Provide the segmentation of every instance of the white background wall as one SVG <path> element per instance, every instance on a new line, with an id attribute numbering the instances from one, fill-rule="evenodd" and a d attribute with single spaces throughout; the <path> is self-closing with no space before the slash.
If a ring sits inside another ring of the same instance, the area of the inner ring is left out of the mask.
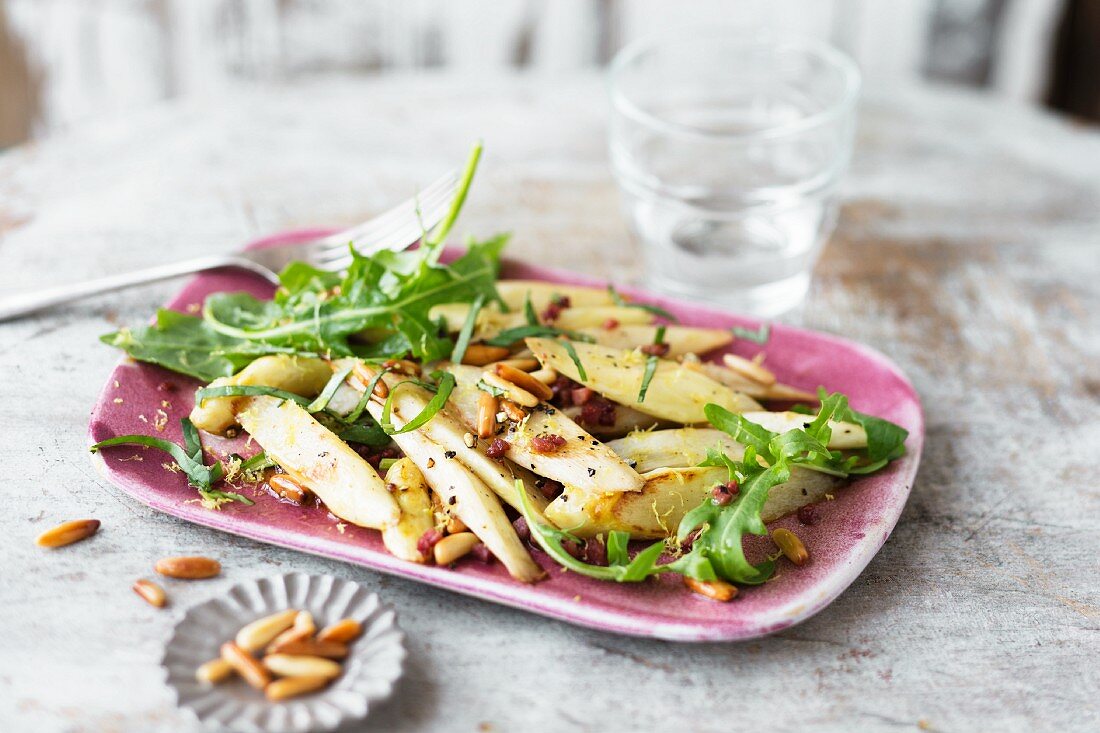
<path id="1" fill-rule="evenodd" d="M 321 71 L 369 73 L 442 67 L 473 73 L 520 67 L 536 73 L 559 74 L 600 66 L 621 44 L 642 35 L 689 24 L 726 24 L 829 39 L 858 59 L 869 85 L 907 83 L 925 75 L 965 79 L 967 64 L 985 54 L 995 58 L 988 85 L 1017 100 L 1036 101 L 1044 88 L 1051 33 L 1063 0 L 615 0 L 0 0 L 0 11 L 7 12 L 7 40 L 0 22 L 0 58 L 25 57 L 25 71 L 10 62 L 0 75 L 0 104 L 8 104 L 7 118 L 25 113 L 34 135 L 46 134 L 90 118 L 121 114 L 165 98 L 212 92 L 243 80 L 279 81 Z M 939 37 L 930 37 L 933 19 L 939 19 Z M 20 83 L 30 94 L 17 94 Z M 985 16 L 996 15 L 996 26 Z"/>

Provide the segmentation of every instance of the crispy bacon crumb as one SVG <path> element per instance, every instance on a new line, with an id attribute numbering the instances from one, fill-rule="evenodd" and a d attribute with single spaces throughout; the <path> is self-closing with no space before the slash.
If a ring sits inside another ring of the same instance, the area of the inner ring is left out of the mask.
<path id="1" fill-rule="evenodd" d="M 486 455 L 495 460 L 502 460 L 511 447 L 511 446 L 508 442 L 501 438 L 495 438 L 490 444 L 486 450 Z"/>
<path id="2" fill-rule="evenodd" d="M 539 434 L 534 437 L 531 442 L 532 448 L 535 452 L 543 454 L 548 454 L 557 452 L 564 448 L 567 443 L 566 439 L 559 435 L 553 434 Z"/>

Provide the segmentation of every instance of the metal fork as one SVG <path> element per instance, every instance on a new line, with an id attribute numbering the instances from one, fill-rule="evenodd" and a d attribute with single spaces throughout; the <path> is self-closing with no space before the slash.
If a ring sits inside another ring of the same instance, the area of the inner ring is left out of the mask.
<path id="1" fill-rule="evenodd" d="M 323 270 L 338 271 L 350 264 L 349 242 L 355 243 L 358 251 L 368 253 L 386 249 L 400 250 L 410 246 L 442 219 L 448 210 L 459 179 L 458 171 L 453 171 L 436 180 L 418 194 L 374 218 L 353 227 L 313 241 L 202 257 L 101 278 L 82 283 L 55 286 L 34 292 L 0 298 L 0 321 L 14 319 L 52 306 L 111 291 L 217 268 L 236 267 L 254 272 L 277 284 L 277 273 L 291 261 L 300 260 Z"/>

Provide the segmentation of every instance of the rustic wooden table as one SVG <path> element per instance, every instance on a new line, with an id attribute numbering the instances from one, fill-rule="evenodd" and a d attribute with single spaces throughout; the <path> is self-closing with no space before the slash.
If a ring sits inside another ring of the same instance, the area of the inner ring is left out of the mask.
<path id="1" fill-rule="evenodd" d="M 165 731 L 197 728 L 173 708 L 157 667 L 161 646 L 180 610 L 244 579 L 292 570 L 335 574 L 361 581 L 399 607 L 410 650 L 407 673 L 394 699 L 376 711 L 363 729 L 380 731 L 651 730 L 1097 730 L 1100 725 L 1100 497 L 1094 472 L 1100 433 L 1100 134 L 1029 111 L 942 89 L 868 93 L 839 229 L 820 263 L 811 297 L 795 322 L 869 343 L 902 364 L 923 396 L 930 430 L 919 480 L 892 539 L 850 589 L 818 616 L 777 636 L 751 643 L 690 646 L 609 636 L 343 565 L 219 534 L 154 513 L 98 478 L 87 458 L 85 432 L 88 411 L 117 354 L 95 340 L 118 324 L 143 322 L 175 285 L 148 286 L 0 327 L 0 456 L 8 505 L 0 546 L 0 729 L 7 731 Z M 637 257 L 623 226 L 605 159 L 601 87 L 596 80 L 497 79 L 468 82 L 424 77 L 382 81 L 325 80 L 288 90 L 249 91 L 176 106 L 82 130 L 0 156 L 0 292 L 86 277 L 221 249 L 284 228 L 360 221 L 462 158 L 471 140 L 484 137 L 488 155 L 460 230 L 516 232 L 512 253 L 605 276 L 635 277 Z M 168 584 L 174 608 L 154 611 L 128 590 L 159 556 L 186 553 L 215 554 L 226 569 L 216 581 Z M 50 553 L 33 546 L 33 536 L 63 518 L 99 517 L 104 529 L 92 541 Z"/>

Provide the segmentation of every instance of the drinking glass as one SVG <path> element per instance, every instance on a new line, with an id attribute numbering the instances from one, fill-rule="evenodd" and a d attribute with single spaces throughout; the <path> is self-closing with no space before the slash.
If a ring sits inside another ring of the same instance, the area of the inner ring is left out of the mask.
<path id="1" fill-rule="evenodd" d="M 854 110 L 860 83 L 859 71 L 848 57 L 825 43 L 807 40 L 777 39 L 724 30 L 702 30 L 640 40 L 621 50 L 611 65 L 609 83 L 611 101 L 610 156 L 630 227 L 641 244 L 648 284 L 669 293 L 715 301 L 736 310 L 764 317 L 776 316 L 800 304 L 808 289 L 812 269 L 836 222 L 838 182 L 849 164 L 854 131 Z"/>

